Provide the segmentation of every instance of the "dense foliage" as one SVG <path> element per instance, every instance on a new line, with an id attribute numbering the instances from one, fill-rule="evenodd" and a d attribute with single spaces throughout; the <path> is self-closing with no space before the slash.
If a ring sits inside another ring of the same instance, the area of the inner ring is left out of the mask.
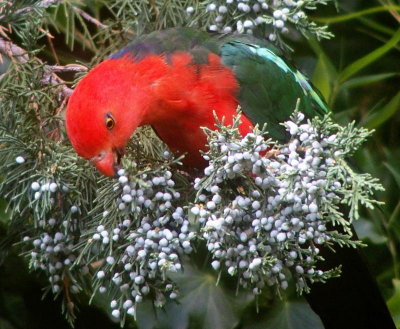
<path id="1" fill-rule="evenodd" d="M 7 328 L 62 327 L 61 309 L 79 327 L 113 326 L 97 315 L 90 317 L 91 312 L 103 312 L 128 327 L 151 328 L 155 327 L 244 328 L 321 328 L 319 320 L 294 291 L 308 290 L 308 282 L 321 281 L 338 274 L 338 268 L 324 273 L 318 270 L 318 249 L 303 248 L 303 239 L 319 243 L 360 244 L 347 235 L 325 229 L 326 220 L 348 225 L 338 210 L 339 201 L 344 200 L 349 206 L 349 219 L 354 219 L 359 237 L 369 245 L 366 252 L 395 319 L 400 313 L 397 253 L 400 230 L 398 223 L 400 204 L 397 197 L 400 186 L 400 171 L 397 127 L 400 107 L 398 54 L 400 7 L 388 0 L 366 9 L 364 2 L 341 3 L 321 8 L 329 1 L 121 1 L 44 1 L 0 1 L 1 105 L 1 190 L 7 212 L 2 215 L 2 255 L 0 297 L 0 326 Z M 346 128 L 341 128 L 328 119 L 302 125 L 299 112 L 285 125 L 292 138 L 288 145 L 276 145 L 262 138 L 263 130 L 241 141 L 234 129 L 220 125 L 219 132 L 207 132 L 211 149 L 205 156 L 211 162 L 203 177 L 191 184 L 191 178 L 176 167 L 178 162 L 148 128 L 141 129 L 130 142 L 129 155 L 117 181 L 101 177 L 88 163 L 77 156 L 66 139 L 63 123 L 63 111 L 74 82 L 92 66 L 140 33 L 181 24 L 228 32 L 243 32 L 266 38 L 293 52 L 289 54 L 303 70 L 307 71 L 332 108 L 334 119 Z M 355 154 L 354 166 L 381 179 L 385 191 L 367 174 L 358 174 L 345 163 L 344 157 L 354 152 L 369 133 L 361 127 L 377 130 L 366 146 Z M 40 300 L 39 287 L 44 287 L 48 299 L 34 306 L 28 302 L 34 295 Z M 272 145 L 280 152 L 269 159 L 259 155 Z M 380 190 L 374 196 L 386 203 L 373 210 L 373 188 Z M 317 41 L 332 36 L 323 24 L 329 24 L 336 37 L 321 43 Z M 296 207 L 307 207 L 304 218 L 296 216 Z M 296 200 L 289 194 L 296 189 L 305 199 Z M 85 309 L 89 299 L 100 311 Z M 279 227 L 267 221 L 279 215 Z M 26 272 L 28 267 L 41 279 L 35 279 Z M 52 295 L 56 296 L 57 307 L 50 306 Z M 165 312 L 153 309 L 152 304 L 164 307 Z M 359 128 L 347 124 L 354 119 L 359 123 Z M 221 223 L 219 213 L 231 219 Z M 329 212 L 336 215 L 327 218 L 319 214 Z M 306 177 L 311 169 L 315 178 Z M 368 208 L 358 208 L 359 201 Z M 262 289 L 267 284 L 274 289 Z M 304 225 L 308 231 L 302 235 Z"/>

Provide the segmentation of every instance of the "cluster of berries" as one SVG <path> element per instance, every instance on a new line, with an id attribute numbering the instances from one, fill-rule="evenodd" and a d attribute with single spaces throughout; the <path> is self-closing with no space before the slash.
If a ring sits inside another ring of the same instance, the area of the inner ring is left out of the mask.
<path id="1" fill-rule="evenodd" d="M 209 141 L 210 149 L 205 155 L 210 165 L 204 170 L 205 176 L 195 181 L 195 187 L 198 191 L 197 204 L 190 209 L 202 225 L 202 235 L 213 258 L 212 265 L 216 270 L 225 270 L 231 275 L 237 275 L 242 286 L 247 288 L 251 287 L 257 295 L 266 284 L 285 289 L 288 285 L 288 277 L 292 276 L 299 290 L 307 289 L 307 282 L 325 280 L 329 274 L 317 269 L 315 264 L 322 258 L 318 255 L 320 246 L 337 241 L 337 232 L 328 230 L 326 225 L 333 220 L 327 212 L 341 201 L 341 197 L 337 192 L 342 186 L 340 179 L 331 175 L 331 171 L 343 153 L 335 135 L 325 135 L 320 133 L 310 123 L 303 123 L 304 115 L 297 112 L 291 121 L 286 122 L 285 126 L 290 136 L 290 143 L 283 145 L 277 145 L 265 140 L 263 133 L 256 130 L 243 138 L 226 128 L 219 132 L 211 132 Z"/>
<path id="2" fill-rule="evenodd" d="M 167 298 L 174 299 L 179 295 L 174 283 L 168 279 L 168 272 L 175 272 L 182 271 L 181 257 L 192 252 L 191 240 L 195 237 L 195 233 L 189 231 L 189 223 L 183 209 L 177 205 L 181 194 L 174 189 L 175 184 L 170 171 L 164 171 L 161 176 L 153 172 L 139 174 L 135 177 L 128 177 L 125 170 L 121 168 L 118 172 L 118 182 L 115 188 L 119 196 L 116 202 L 116 214 L 112 215 L 106 210 L 103 215 L 105 223 L 110 222 L 114 224 L 108 228 L 103 225 L 99 225 L 92 237 L 92 241 L 100 248 L 109 248 L 108 256 L 98 270 L 96 275 L 99 285 L 99 292 L 104 293 L 109 290 L 119 291 L 111 302 L 112 315 L 117 318 L 127 315 L 135 315 L 136 304 L 141 302 L 146 295 L 152 294 L 155 306 L 161 306 L 165 304 Z M 110 216 L 122 219 L 119 221 L 107 220 Z"/>
<path id="3" fill-rule="evenodd" d="M 31 266 L 35 269 L 40 269 L 46 272 L 53 292 L 58 294 L 64 287 L 64 282 L 65 276 L 71 269 L 71 267 L 76 259 L 76 253 L 74 250 L 76 238 L 79 234 L 79 224 L 76 215 L 79 211 L 79 207 L 74 205 L 65 210 L 69 217 L 57 216 L 48 217 L 45 213 L 42 218 L 37 221 L 37 227 L 33 229 L 30 235 L 23 238 L 23 242 L 26 243 L 30 251 L 28 255 Z M 55 204 L 59 196 L 56 195 L 57 191 L 63 194 L 69 193 L 69 188 L 65 185 L 60 185 L 53 181 L 44 181 L 40 182 L 34 181 L 31 185 L 32 198 L 34 203 L 39 204 L 45 202 L 49 205 L 48 212 L 51 213 L 52 208 L 59 208 Z M 73 293 L 77 293 L 79 289 L 78 285 L 68 283 L 68 290 Z M 84 274 L 88 272 L 88 266 L 75 266 Z"/>
<path id="4" fill-rule="evenodd" d="M 213 15 L 213 23 L 208 27 L 210 31 L 216 31 L 224 33 L 230 33 L 234 32 L 252 34 L 255 28 L 266 24 L 271 26 L 270 32 L 267 36 L 271 41 L 275 41 L 279 33 L 285 33 L 289 30 L 286 26 L 287 22 L 296 23 L 303 19 L 306 19 L 306 15 L 303 10 L 306 1 L 282 0 L 283 1 L 272 0 L 221 0 L 219 1 L 214 1 L 208 4 L 206 10 Z M 185 9 L 188 14 L 194 13 L 195 8 L 190 6 Z"/>

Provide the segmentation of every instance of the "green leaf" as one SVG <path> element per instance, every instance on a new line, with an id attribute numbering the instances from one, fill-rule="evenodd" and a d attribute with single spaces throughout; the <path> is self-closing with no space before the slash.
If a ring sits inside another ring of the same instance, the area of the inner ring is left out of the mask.
<path id="1" fill-rule="evenodd" d="M 312 310 L 305 300 L 297 300 L 295 301 L 284 301 L 278 305 L 275 309 L 273 309 L 265 321 L 264 321 L 245 327 L 245 329 L 325 329 L 320 319 Z"/>
<path id="2" fill-rule="evenodd" d="M 365 25 L 374 30 L 378 32 L 392 36 L 395 32 L 395 30 L 379 23 L 371 19 L 364 17 L 359 17 L 358 20 Z"/>
<path id="3" fill-rule="evenodd" d="M 377 244 L 382 244 L 387 242 L 387 238 L 378 231 L 376 227 L 371 221 L 364 219 L 360 219 L 352 223 L 356 231 L 358 236 L 360 240 L 369 239 L 372 243 Z"/>
<path id="4" fill-rule="evenodd" d="M 371 52 L 367 55 L 355 61 L 347 66 L 339 75 L 339 82 L 342 83 L 344 82 L 364 68 L 377 60 L 385 54 L 394 47 L 395 47 L 400 40 L 400 29 L 398 29 L 396 33 L 393 35 L 391 39 L 387 41 L 384 45 L 378 48 Z"/>
<path id="5" fill-rule="evenodd" d="M 338 74 L 332 62 L 321 47 L 319 43 L 314 38 L 309 38 L 308 41 L 315 54 L 319 57 L 312 77 L 312 82 L 322 94 L 324 96 L 325 100 L 329 101 L 332 93 L 332 87 L 337 79 Z"/>
<path id="6" fill-rule="evenodd" d="M 332 24 L 339 23 L 358 18 L 362 16 L 368 15 L 381 12 L 389 11 L 391 10 L 400 11 L 400 6 L 396 5 L 392 5 L 390 6 L 382 6 L 370 8 L 356 12 L 343 15 L 339 16 L 325 17 L 317 17 L 313 18 L 314 21 L 323 23 L 328 24 Z"/>
<path id="7" fill-rule="evenodd" d="M 387 162 L 385 162 L 384 165 L 390 172 L 395 180 L 399 188 L 400 188 L 400 172 L 394 167 L 389 163 Z"/>
<path id="8" fill-rule="evenodd" d="M 185 273 L 173 276 L 180 288 L 181 299 L 179 298 L 178 303 L 170 302 L 166 305 L 165 310 L 159 312 L 155 315 L 152 307 L 148 305 L 138 307 L 138 325 L 140 329 L 149 329 L 202 328 L 206 329 L 211 328 L 228 329 L 235 328 L 239 321 L 234 304 L 234 298 L 225 291 L 221 286 L 217 286 L 217 281 L 216 277 L 208 273 L 198 271 L 189 266 L 185 266 Z M 248 304 L 246 300 L 240 307 L 244 307 Z"/>
<path id="9" fill-rule="evenodd" d="M 398 73 L 390 72 L 388 73 L 381 73 L 363 76 L 354 78 L 347 81 L 342 84 L 341 84 L 340 88 L 343 89 L 348 89 L 355 88 L 378 82 L 387 79 L 391 78 L 398 75 Z"/>
<path id="10" fill-rule="evenodd" d="M 183 311 L 183 305 L 172 302 L 168 302 L 166 306 L 161 310 L 156 309 L 151 301 L 147 301 L 142 303 L 137 306 L 136 323 L 139 329 L 163 329 L 184 328 L 188 328 L 189 317 L 187 313 Z"/>
<path id="11" fill-rule="evenodd" d="M 398 220 L 400 213 L 400 201 L 399 201 L 396 206 L 391 215 L 388 221 L 388 229 L 393 230 L 399 237 L 400 235 L 400 224 Z"/>
<path id="12" fill-rule="evenodd" d="M 388 120 L 394 115 L 395 115 L 400 108 L 400 90 L 388 103 L 379 110 L 376 111 L 363 122 L 362 125 L 366 128 L 370 129 L 374 129 L 378 127 L 384 123 Z"/>
<path id="13" fill-rule="evenodd" d="M 388 307 L 390 312 L 391 313 L 396 326 L 398 329 L 400 326 L 400 280 L 396 279 L 393 279 L 393 284 L 395 289 L 395 293 L 394 294 L 387 302 Z"/>
<path id="14" fill-rule="evenodd" d="M 314 72 L 313 73 L 312 80 L 314 84 L 324 97 L 327 100 L 329 100 L 332 91 L 331 80 L 328 74 L 328 78 L 326 75 L 327 71 L 328 73 L 327 67 L 327 63 L 324 56 L 320 56 L 317 61 Z"/>

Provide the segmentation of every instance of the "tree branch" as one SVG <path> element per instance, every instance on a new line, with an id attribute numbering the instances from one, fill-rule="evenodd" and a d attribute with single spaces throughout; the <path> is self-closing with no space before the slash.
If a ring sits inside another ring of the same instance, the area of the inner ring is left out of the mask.
<path id="1" fill-rule="evenodd" d="M 61 93 L 64 98 L 68 97 L 72 94 L 73 90 L 66 86 L 65 82 L 60 77 L 55 74 L 55 72 L 83 72 L 87 71 L 87 68 L 81 65 L 70 64 L 65 66 L 56 66 L 44 65 L 44 69 L 42 83 L 45 85 L 60 85 Z M 23 49 L 9 41 L 7 41 L 0 37 L 0 55 L 4 55 L 8 57 L 13 61 L 20 63 L 26 63 L 29 61 L 29 57 L 27 51 Z M 39 58 L 35 58 L 38 62 L 43 63 Z"/>
<path id="2" fill-rule="evenodd" d="M 88 70 L 85 66 L 77 64 L 68 64 L 64 66 L 54 65 L 47 65 L 46 64 L 45 69 L 51 72 L 85 72 Z"/>
<path id="3" fill-rule="evenodd" d="M 24 63 L 28 61 L 30 59 L 29 58 L 26 51 L 9 41 L 4 40 L 1 36 L 0 39 L 0 53 L 10 58 L 10 59 L 20 63 Z"/>
<path id="4" fill-rule="evenodd" d="M 73 6 L 72 7 L 74 11 L 75 11 L 85 19 L 90 22 L 94 24 L 99 27 L 99 28 L 104 29 L 108 28 L 108 26 L 102 23 L 98 20 L 87 13 L 83 10 L 77 7 Z"/>
<path id="5" fill-rule="evenodd" d="M 50 7 L 52 5 L 58 3 L 56 2 L 60 2 L 60 0 L 43 0 L 35 4 L 35 7 L 39 7 L 44 8 Z M 15 14 L 15 15 L 28 13 L 34 10 L 34 8 L 32 7 L 26 7 L 15 11 L 13 14 Z M 0 20 L 4 18 L 5 16 L 6 15 L 1 15 L 0 18 Z"/>

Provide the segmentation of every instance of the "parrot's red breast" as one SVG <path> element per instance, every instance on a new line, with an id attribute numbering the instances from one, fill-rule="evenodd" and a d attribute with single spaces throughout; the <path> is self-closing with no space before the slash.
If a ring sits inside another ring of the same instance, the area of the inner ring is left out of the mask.
<path id="1" fill-rule="evenodd" d="M 174 152 L 187 154 L 184 161 L 187 166 L 202 167 L 206 164 L 198 150 L 205 150 L 206 138 L 200 127 L 216 128 L 213 110 L 221 120 L 224 116 L 226 125 L 231 123 L 238 104 L 236 97 L 238 84 L 231 69 L 223 65 L 218 55 L 209 53 L 207 63 L 195 65 L 191 53 L 179 52 L 168 57 L 161 55 L 151 55 L 139 61 L 127 56 L 117 59 L 108 59 L 89 72 L 78 84 L 68 104 L 66 116 L 67 132 L 73 146 L 80 155 L 90 160 L 105 175 L 114 176 L 115 166 L 127 141 L 138 126 L 148 124 L 152 126 L 160 137 Z M 246 134 L 253 126 L 246 117 L 242 115 L 241 134 Z"/>

